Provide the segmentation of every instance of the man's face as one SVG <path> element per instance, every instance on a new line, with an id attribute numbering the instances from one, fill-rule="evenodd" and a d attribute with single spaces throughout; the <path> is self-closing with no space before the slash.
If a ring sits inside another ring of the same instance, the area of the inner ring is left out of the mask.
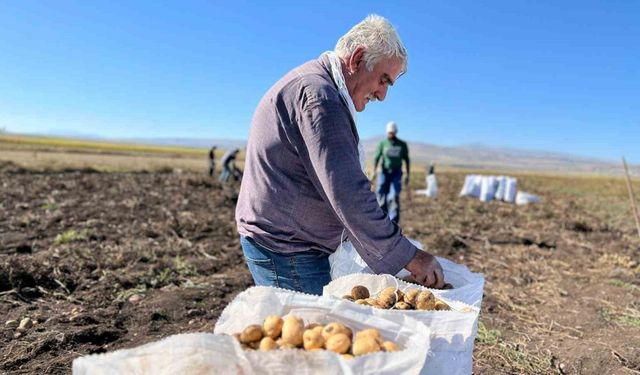
<path id="1" fill-rule="evenodd" d="M 387 135 L 388 139 L 392 140 L 396 138 L 396 133 L 394 132 L 388 132 Z"/>
<path id="2" fill-rule="evenodd" d="M 381 101 L 385 99 L 387 93 L 388 87 L 393 85 L 395 81 L 402 71 L 403 62 L 400 58 L 394 57 L 381 59 L 374 67 L 372 71 L 368 71 L 364 60 L 361 60 L 356 71 L 353 75 L 354 84 L 353 88 L 349 93 L 354 103 L 357 112 L 363 112 L 367 103 L 372 100 L 377 100 Z"/>

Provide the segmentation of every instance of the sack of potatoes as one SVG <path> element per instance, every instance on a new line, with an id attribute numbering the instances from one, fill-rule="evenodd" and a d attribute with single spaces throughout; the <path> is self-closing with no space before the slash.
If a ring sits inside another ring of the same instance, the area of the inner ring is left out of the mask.
<path id="1" fill-rule="evenodd" d="M 446 310 L 450 310 L 450 306 L 445 302 L 439 299 L 430 291 L 426 289 L 410 288 L 403 291 L 395 287 L 388 287 L 383 289 L 376 295 L 371 295 L 370 291 L 365 286 L 357 285 L 351 289 L 351 293 L 343 296 L 342 298 L 357 303 L 355 304 L 371 306 L 376 308 L 385 309 L 410 310 L 433 310 L 437 311 Z"/>
<path id="2" fill-rule="evenodd" d="M 233 335 L 240 343 L 243 349 L 250 350 L 268 351 L 282 349 L 303 349 L 307 351 L 314 351 L 327 350 L 338 354 L 347 360 L 355 357 L 378 352 L 395 352 L 400 350 L 399 346 L 392 341 L 384 339 L 378 329 L 372 328 L 355 331 L 344 324 L 339 322 L 331 322 L 324 325 L 317 323 L 305 323 L 302 318 L 292 315 L 282 317 L 278 315 L 267 316 L 262 325 L 257 324 L 249 325 L 241 331 Z"/>
<path id="3" fill-rule="evenodd" d="M 298 373 L 365 374 L 419 374 L 429 356 L 432 332 L 425 324 L 406 314 L 399 314 L 391 319 L 382 316 L 383 310 L 362 311 L 360 307 L 335 298 L 309 295 L 272 287 L 255 286 L 237 295 L 221 314 L 214 328 L 214 333 L 220 335 L 224 334 L 234 345 L 239 355 L 264 374 Z"/>

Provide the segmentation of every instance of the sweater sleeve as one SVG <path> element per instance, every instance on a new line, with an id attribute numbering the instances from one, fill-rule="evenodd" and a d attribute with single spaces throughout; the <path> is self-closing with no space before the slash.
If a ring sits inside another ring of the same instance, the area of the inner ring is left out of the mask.
<path id="1" fill-rule="evenodd" d="M 413 258 L 417 250 L 402 234 L 400 228 L 389 220 L 377 203 L 374 193 L 370 189 L 369 181 L 361 169 L 358 156 L 356 136 L 352 130 L 351 119 L 341 102 L 327 99 L 307 103 L 298 122 L 301 138 L 298 151 L 307 174 L 318 192 L 331 207 L 347 231 L 357 251 L 374 272 L 396 274 Z"/>

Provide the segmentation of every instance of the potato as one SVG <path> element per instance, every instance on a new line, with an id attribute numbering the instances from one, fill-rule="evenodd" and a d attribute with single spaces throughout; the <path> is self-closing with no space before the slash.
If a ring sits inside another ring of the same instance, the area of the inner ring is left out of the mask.
<path id="1" fill-rule="evenodd" d="M 283 343 L 278 347 L 281 349 L 296 349 L 297 347 L 298 346 L 291 344 L 287 343 Z"/>
<path id="2" fill-rule="evenodd" d="M 250 325 L 243 330 L 240 334 L 240 342 L 243 343 L 248 344 L 252 342 L 257 342 L 262 339 L 263 336 L 262 331 L 262 327 L 259 325 Z"/>
<path id="3" fill-rule="evenodd" d="M 321 324 L 317 323 L 308 323 L 304 328 L 305 332 L 306 330 L 315 329 L 317 327 L 324 327 Z"/>
<path id="4" fill-rule="evenodd" d="M 341 333 L 346 334 L 350 339 L 352 336 L 352 331 L 344 325 L 340 323 L 335 322 L 333 323 L 327 324 L 324 328 L 322 332 L 322 336 L 324 337 L 326 343 L 327 340 L 328 342 L 329 337 L 330 337 L 335 334 Z"/>
<path id="5" fill-rule="evenodd" d="M 259 349 L 261 342 L 262 341 L 255 341 L 247 344 L 250 348 L 256 350 L 254 349 Z"/>
<path id="6" fill-rule="evenodd" d="M 415 305 L 417 309 L 422 310 L 430 310 L 434 309 L 435 305 L 435 298 L 433 294 L 429 291 L 428 290 L 424 290 L 417 296 L 416 300 L 416 304 Z"/>
<path id="7" fill-rule="evenodd" d="M 274 340 L 274 339 L 268 336 L 266 336 L 260 341 L 259 348 L 260 351 L 268 351 L 276 349 L 278 346 Z"/>
<path id="8" fill-rule="evenodd" d="M 346 353 L 347 354 L 343 354 L 340 356 L 344 359 L 349 360 L 354 358 L 354 356 L 350 354 Z"/>
<path id="9" fill-rule="evenodd" d="M 345 295 L 341 297 L 344 299 L 346 299 L 350 301 L 355 301 L 355 299 L 351 296 L 353 295 Z"/>
<path id="10" fill-rule="evenodd" d="M 394 343 L 390 341 L 386 341 L 382 343 L 382 349 L 386 352 L 395 352 L 400 350 L 398 346 Z"/>
<path id="11" fill-rule="evenodd" d="M 302 319 L 291 315 L 284 317 L 282 329 L 282 345 L 288 344 L 296 347 L 303 345 L 303 339 L 304 325 Z"/>
<path id="12" fill-rule="evenodd" d="M 353 355 L 358 356 L 371 353 L 378 352 L 380 351 L 380 344 L 372 337 L 366 336 L 357 338 L 353 343 L 352 350 Z"/>
<path id="13" fill-rule="evenodd" d="M 386 295 L 381 295 L 377 300 L 378 304 L 381 308 L 388 309 L 395 305 L 397 299 L 395 294 L 384 294 Z"/>
<path id="14" fill-rule="evenodd" d="M 240 333 L 234 333 L 233 336 L 238 342 L 241 342 L 240 337 Z"/>
<path id="15" fill-rule="evenodd" d="M 326 349 L 334 352 L 339 354 L 343 354 L 347 352 L 351 345 L 351 340 L 347 334 L 343 333 L 337 333 L 330 336 L 327 340 L 325 344 Z"/>
<path id="16" fill-rule="evenodd" d="M 305 350 L 308 350 L 322 348 L 325 342 L 324 336 L 323 338 L 322 333 L 322 329 L 308 329 L 304 331 L 303 338 L 303 345 Z"/>
<path id="17" fill-rule="evenodd" d="M 377 299 L 373 298 L 370 297 L 370 298 L 365 299 L 365 300 L 369 306 L 373 306 L 377 304 Z"/>
<path id="18" fill-rule="evenodd" d="M 412 309 L 412 306 L 410 304 L 401 301 L 395 304 L 394 308 L 400 310 L 408 310 Z"/>
<path id="19" fill-rule="evenodd" d="M 368 337 L 373 339 L 379 344 L 383 343 L 382 337 L 380 333 L 377 329 L 373 328 L 369 328 L 358 332 L 356 333 L 355 340 L 358 340 L 362 338 L 366 338 Z"/>
<path id="20" fill-rule="evenodd" d="M 353 287 L 351 291 L 351 295 L 354 300 L 363 299 L 369 298 L 370 296 L 369 290 L 365 287 L 360 285 L 357 285 Z"/>
<path id="21" fill-rule="evenodd" d="M 280 336 L 282 329 L 284 321 L 280 316 L 276 315 L 272 315 L 267 317 L 264 321 L 263 326 L 263 331 L 264 335 L 270 337 L 274 339 Z"/>
<path id="22" fill-rule="evenodd" d="M 421 290 L 413 288 L 415 289 L 411 289 L 405 293 L 404 298 L 403 297 L 404 302 L 408 303 L 412 305 L 415 305 L 416 299 L 420 292 L 420 291 Z"/>
<path id="23" fill-rule="evenodd" d="M 382 295 L 395 294 L 396 288 L 394 287 L 385 287 L 383 290 L 378 293 L 378 295 Z"/>
<path id="24" fill-rule="evenodd" d="M 450 307 L 444 302 L 440 300 L 436 300 L 435 302 L 434 309 L 439 311 L 446 310 L 450 310 Z"/>
<path id="25" fill-rule="evenodd" d="M 355 303 L 361 305 L 369 305 L 369 304 L 366 299 L 358 299 L 360 300 L 356 300 Z"/>

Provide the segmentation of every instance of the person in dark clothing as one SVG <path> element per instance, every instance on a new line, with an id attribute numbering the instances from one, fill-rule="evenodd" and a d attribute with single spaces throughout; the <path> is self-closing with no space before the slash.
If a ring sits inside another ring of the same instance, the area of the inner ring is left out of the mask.
<path id="1" fill-rule="evenodd" d="M 216 146 L 213 146 L 210 150 L 208 154 L 209 164 L 209 169 L 208 173 L 210 177 L 214 177 L 213 176 L 215 172 L 215 152 L 217 148 Z"/>
<path id="2" fill-rule="evenodd" d="M 235 162 L 237 156 L 240 150 L 238 149 L 234 149 L 227 152 L 223 157 L 221 161 L 223 170 L 218 180 L 223 183 L 228 181 L 229 177 L 232 176 L 237 181 L 241 180 L 242 176 L 242 172 L 236 167 Z"/>

